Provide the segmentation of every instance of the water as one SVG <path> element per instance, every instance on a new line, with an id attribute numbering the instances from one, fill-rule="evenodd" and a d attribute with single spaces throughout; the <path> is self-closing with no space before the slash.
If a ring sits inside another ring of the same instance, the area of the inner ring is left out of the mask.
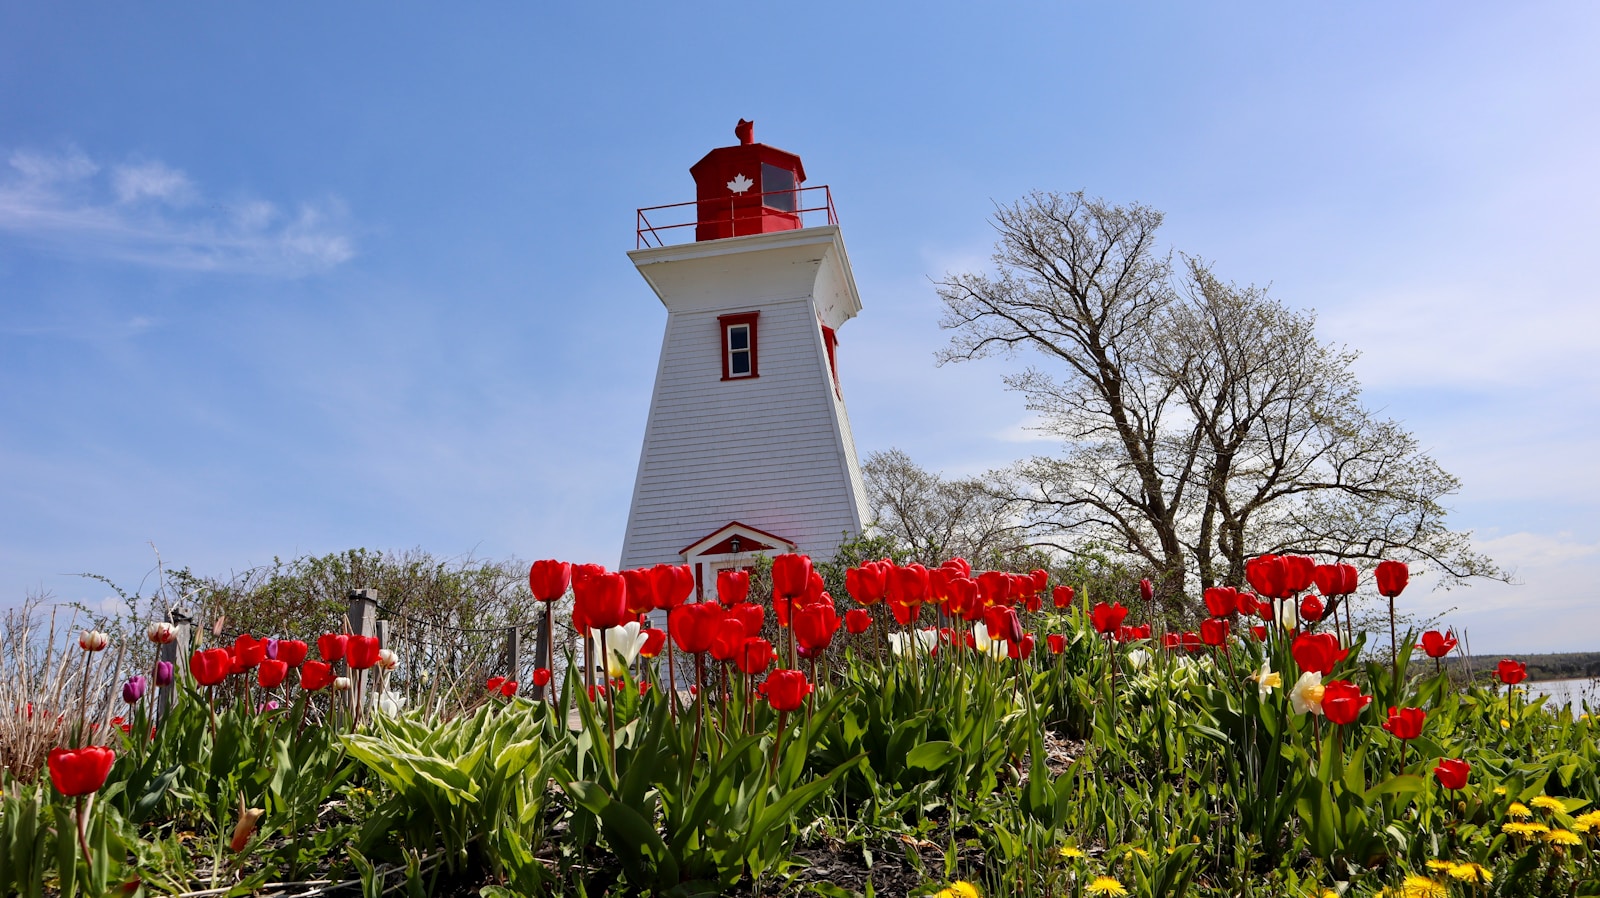
<path id="1" fill-rule="evenodd" d="M 1572 705 L 1575 712 L 1580 712 L 1585 702 L 1592 708 L 1600 709 L 1600 679 L 1586 677 L 1582 678 L 1528 682 L 1521 684 L 1529 698 L 1544 696 L 1550 697 L 1545 706 L 1553 710 L 1564 705 Z"/>

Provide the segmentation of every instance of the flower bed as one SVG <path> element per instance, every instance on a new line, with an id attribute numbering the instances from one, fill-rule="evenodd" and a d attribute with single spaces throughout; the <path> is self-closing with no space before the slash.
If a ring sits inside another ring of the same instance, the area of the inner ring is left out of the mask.
<path id="1" fill-rule="evenodd" d="M 1208 589 L 1189 629 L 1149 615 L 1148 593 L 1088 606 L 1049 576 L 868 561 L 844 576 L 854 607 L 840 608 L 804 556 L 782 556 L 773 563 L 771 596 L 753 596 L 744 574 L 719 576 L 716 600 L 687 602 L 694 583 L 682 567 L 614 573 L 595 566 L 537 562 L 530 583 L 542 602 L 573 596 L 573 625 L 594 637 L 565 679 L 536 670 L 531 686 L 495 676 L 467 709 L 445 716 L 401 709 L 386 679 L 408 662 L 366 636 L 331 633 L 307 642 L 241 637 L 196 649 L 176 670 L 155 666 L 118 685 L 125 710 L 108 728 L 65 712 L 48 724 L 54 747 L 36 777 L 18 764 L 0 797 L 0 891 L 9 894 L 321 894 L 351 882 L 350 894 L 378 894 L 388 885 L 427 895 L 657 894 L 1196 895 L 1599 895 L 1596 747 L 1590 717 L 1546 709 L 1515 686 L 1526 673 L 1510 659 L 1497 670 L 1504 688 L 1456 687 L 1436 661 L 1456 649 L 1450 634 L 1431 632 L 1376 653 L 1336 610 L 1361 580 L 1353 567 L 1269 555 L 1250 563 L 1248 588 Z M 86 708 L 93 661 L 118 638 L 86 631 L 77 657 Z M 1405 567 L 1384 562 L 1372 581 L 1391 602 L 1405 590 Z M 151 688 L 171 683 L 174 702 L 157 720 Z M 664 611 L 667 629 L 651 630 L 640 616 Z M 173 635 L 157 624 L 139 637 L 160 643 Z"/>

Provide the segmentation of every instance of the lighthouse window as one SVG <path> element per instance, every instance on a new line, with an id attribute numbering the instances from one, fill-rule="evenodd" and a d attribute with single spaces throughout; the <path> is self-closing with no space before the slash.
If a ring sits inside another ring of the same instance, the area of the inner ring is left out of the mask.
<path id="1" fill-rule="evenodd" d="M 773 209 L 793 213 L 796 208 L 796 200 L 794 191 L 796 186 L 794 171 L 763 163 L 761 169 L 763 200 L 763 205 Z"/>
<path id="2" fill-rule="evenodd" d="M 722 335 L 722 375 L 724 380 L 757 377 L 757 341 L 756 324 L 759 313 L 745 313 L 718 317 Z"/>

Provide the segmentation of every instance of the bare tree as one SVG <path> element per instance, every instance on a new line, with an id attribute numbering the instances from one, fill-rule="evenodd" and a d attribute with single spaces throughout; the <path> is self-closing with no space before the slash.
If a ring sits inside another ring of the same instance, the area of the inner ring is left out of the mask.
<path id="1" fill-rule="evenodd" d="M 919 562 L 933 566 L 958 555 L 977 563 L 1011 552 L 1021 542 L 1026 543 L 1026 532 L 1005 501 L 978 478 L 950 479 L 918 467 L 905 452 L 895 449 L 870 454 L 861 468 L 876 527 Z"/>
<path id="2" fill-rule="evenodd" d="M 1373 417 L 1362 405 L 1351 352 L 1316 339 L 1313 314 L 1289 309 L 1262 289 L 1222 282 L 1205 263 L 1186 257 L 1178 267 L 1154 242 L 1162 215 L 1143 206 L 1118 207 L 1081 195 L 1036 194 L 996 212 L 995 271 L 951 275 L 938 285 L 952 344 L 940 354 L 940 363 L 1032 348 L 1050 363 L 1006 377 L 1007 385 L 1024 393 L 1046 430 L 1064 439 L 1062 455 L 1027 459 L 991 477 L 990 489 L 1019 512 L 1034 537 L 1070 552 L 1085 542 L 1113 545 L 1158 571 L 1166 595 L 1182 594 L 1191 564 L 1201 586 L 1243 582 L 1243 560 L 1262 551 L 1296 551 L 1346 559 L 1400 558 L 1427 564 L 1449 584 L 1472 576 L 1505 576 L 1486 558 L 1471 551 L 1468 535 L 1448 530 L 1441 501 L 1459 488 L 1396 422 Z"/>

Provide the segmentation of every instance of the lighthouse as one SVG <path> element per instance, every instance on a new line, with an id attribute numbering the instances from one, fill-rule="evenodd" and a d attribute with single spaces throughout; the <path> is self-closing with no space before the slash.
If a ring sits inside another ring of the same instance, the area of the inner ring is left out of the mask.
<path id="1" fill-rule="evenodd" d="M 638 247 L 628 255 L 668 313 L 622 551 L 622 569 L 665 563 L 692 565 L 700 596 L 713 596 L 718 569 L 749 567 L 753 555 L 799 552 L 828 560 L 844 539 L 859 534 L 867 519 L 864 490 L 838 372 L 839 331 L 862 307 L 828 187 L 807 187 L 800 156 L 754 141 L 752 123 L 741 120 L 735 131 L 739 144 L 714 149 L 689 169 L 697 188 L 695 201 L 638 210 Z"/>

